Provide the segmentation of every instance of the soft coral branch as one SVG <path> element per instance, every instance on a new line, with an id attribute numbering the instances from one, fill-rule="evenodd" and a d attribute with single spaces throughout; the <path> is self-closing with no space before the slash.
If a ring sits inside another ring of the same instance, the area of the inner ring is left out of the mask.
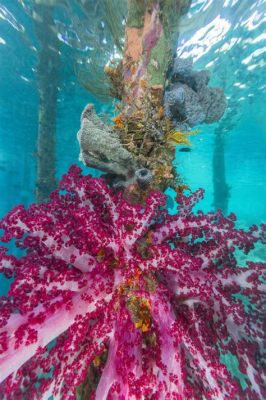
<path id="1" fill-rule="evenodd" d="M 14 209 L 1 221 L 0 226 L 4 231 L 2 239 L 5 243 L 14 237 L 18 247 L 24 249 L 26 254 L 18 258 L 8 254 L 4 248 L 0 248 L 0 271 L 8 278 L 13 278 L 8 297 L 1 298 L 0 337 L 0 398 L 7 400 L 29 397 L 36 399 L 76 399 L 76 389 L 86 378 L 89 366 L 94 364 L 100 379 L 97 388 L 91 388 L 96 399 L 137 399 L 141 398 L 168 399 L 264 399 L 263 384 L 263 370 L 259 361 L 263 352 L 264 332 L 261 312 L 265 291 L 264 280 L 265 264 L 248 262 L 246 267 L 238 267 L 234 249 L 248 253 L 258 241 L 266 242 L 266 226 L 252 227 L 247 231 L 236 229 L 234 216 L 225 217 L 220 213 L 193 213 L 192 208 L 203 195 L 201 190 L 189 197 L 179 196 L 179 211 L 177 215 L 169 215 L 164 205 L 166 197 L 159 192 L 149 193 L 145 204 L 131 204 L 119 193 L 114 193 L 102 180 L 81 175 L 79 168 L 73 166 L 63 178 L 57 191 L 53 192 L 48 203 L 30 206 L 27 210 L 21 206 Z M 230 354 L 237 357 L 240 372 L 244 375 L 248 386 L 244 391 L 219 360 L 221 355 Z"/>

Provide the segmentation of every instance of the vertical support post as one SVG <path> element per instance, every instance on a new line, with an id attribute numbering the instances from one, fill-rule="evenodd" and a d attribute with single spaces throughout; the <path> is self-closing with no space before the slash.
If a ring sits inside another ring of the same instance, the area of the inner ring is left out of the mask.
<path id="1" fill-rule="evenodd" d="M 216 129 L 215 133 L 215 137 L 213 157 L 213 178 L 214 200 L 213 204 L 216 209 L 222 209 L 223 213 L 227 213 L 228 208 L 229 192 L 229 187 L 226 181 L 225 159 L 224 146 L 224 135 L 220 129 Z"/>
<path id="2" fill-rule="evenodd" d="M 56 125 L 57 103 L 59 76 L 60 61 L 59 46 L 59 41 L 53 30 L 53 7 L 49 7 L 44 5 L 37 5 L 36 10 L 38 17 L 35 25 L 36 33 L 40 43 L 39 60 L 37 69 L 39 100 L 38 126 L 37 147 L 37 172 L 36 197 L 38 202 L 46 200 L 50 192 L 55 189 L 56 185 L 55 171 L 56 159 Z"/>

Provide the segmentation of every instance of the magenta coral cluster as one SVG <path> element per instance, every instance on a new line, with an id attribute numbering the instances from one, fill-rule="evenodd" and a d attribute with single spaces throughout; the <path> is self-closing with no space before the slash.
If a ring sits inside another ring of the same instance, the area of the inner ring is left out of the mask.
<path id="1" fill-rule="evenodd" d="M 264 337 L 263 323 L 260 313 L 264 291 L 262 275 L 266 264 L 249 262 L 246 267 L 238 267 L 234 253 L 237 248 L 247 253 L 258 240 L 266 241 L 265 226 L 244 231 L 236 229 L 233 215 L 226 218 L 220 213 L 192 213 L 192 207 L 204 195 L 200 190 L 188 197 L 179 195 L 178 215 L 170 216 L 165 207 L 165 196 L 158 192 L 150 193 L 144 205 L 129 203 L 121 193 L 115 193 L 105 185 L 104 180 L 82 175 L 79 167 L 73 166 L 62 180 L 58 191 L 53 192 L 49 201 L 38 205 L 34 204 L 27 209 L 19 205 L 2 220 L 0 226 L 4 231 L 2 241 L 7 242 L 14 238 L 18 247 L 24 252 L 20 259 L 8 254 L 2 246 L 0 256 L 0 271 L 9 278 L 13 277 L 8 298 L 2 297 L 0 304 L 0 399 L 7 399 L 77 399 L 76 389 L 86 379 L 89 365 L 97 365 L 100 377 L 99 383 L 90 398 L 99 400 L 154 399 L 196 400 L 207 399 L 265 399 L 261 353 Z M 239 373 L 244 377 L 243 388 L 222 363 L 220 357 L 226 354 L 237 357 Z"/>

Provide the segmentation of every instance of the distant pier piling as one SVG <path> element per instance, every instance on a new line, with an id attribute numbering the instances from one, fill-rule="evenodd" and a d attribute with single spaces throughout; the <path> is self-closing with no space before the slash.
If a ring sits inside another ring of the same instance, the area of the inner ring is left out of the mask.
<path id="1" fill-rule="evenodd" d="M 216 129 L 215 134 L 214 146 L 213 159 L 213 180 L 214 200 L 213 205 L 215 209 L 220 209 L 226 214 L 228 209 L 229 193 L 229 187 L 226 181 L 225 153 L 224 133 L 220 129 Z"/>
<path id="2" fill-rule="evenodd" d="M 53 29 L 53 8 L 45 5 L 36 5 L 36 9 L 37 17 L 35 25 L 36 33 L 40 43 L 39 60 L 37 67 L 37 73 L 39 100 L 38 125 L 37 146 L 37 171 L 36 194 L 36 198 L 38 202 L 46 200 L 50 192 L 56 188 L 57 181 L 55 177 L 56 155 L 56 126 L 57 104 L 58 89 L 60 65 L 59 41 Z"/>

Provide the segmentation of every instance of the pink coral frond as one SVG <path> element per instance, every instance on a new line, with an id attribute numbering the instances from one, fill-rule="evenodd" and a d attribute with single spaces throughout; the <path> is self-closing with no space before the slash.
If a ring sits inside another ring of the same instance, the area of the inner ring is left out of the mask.
<path id="1" fill-rule="evenodd" d="M 265 305 L 265 263 L 247 262 L 245 267 L 238 267 L 236 249 L 247 254 L 259 241 L 266 242 L 266 226 L 252 227 L 247 231 L 235 228 L 235 215 L 225 217 L 219 212 L 213 213 L 193 212 L 193 207 L 203 196 L 202 189 L 188 197 L 178 196 L 179 207 L 177 215 L 169 215 L 165 207 L 165 196 L 158 192 L 150 192 L 145 204 L 130 204 L 121 193 L 114 193 L 103 180 L 82 175 L 78 166 L 72 166 L 46 203 L 32 205 L 27 209 L 19 205 L 0 222 L 3 243 L 14 239 L 18 248 L 23 250 L 21 257 L 10 256 L 4 247 L 0 247 L 0 272 L 7 278 L 12 278 L 8 296 L 0 299 L 0 396 L 2 400 L 24 399 L 76 399 L 78 386 L 83 388 L 92 367 L 96 370 L 99 383 L 90 386 L 91 399 L 122 399 L 229 400 L 233 399 L 260 400 L 265 398 L 262 356 L 264 351 L 265 329 L 261 310 Z M 243 377 L 241 384 L 221 360 L 227 356 L 234 357 L 238 366 L 237 375 Z"/>

